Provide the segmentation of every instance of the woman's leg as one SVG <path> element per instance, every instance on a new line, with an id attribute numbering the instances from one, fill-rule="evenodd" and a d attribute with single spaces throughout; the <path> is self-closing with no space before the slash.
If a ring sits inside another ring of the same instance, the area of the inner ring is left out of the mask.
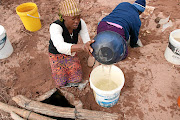
<path id="1" fill-rule="evenodd" d="M 66 85 L 68 79 L 68 75 L 66 71 L 65 64 L 64 56 L 61 54 L 55 54 L 49 53 L 49 58 L 52 71 L 52 76 L 56 83 L 56 85 L 61 87 Z"/>
<path id="2" fill-rule="evenodd" d="M 75 55 L 76 56 L 71 57 L 71 59 L 69 59 L 68 68 L 68 83 L 78 83 L 82 81 L 82 69 L 79 58 Z"/>

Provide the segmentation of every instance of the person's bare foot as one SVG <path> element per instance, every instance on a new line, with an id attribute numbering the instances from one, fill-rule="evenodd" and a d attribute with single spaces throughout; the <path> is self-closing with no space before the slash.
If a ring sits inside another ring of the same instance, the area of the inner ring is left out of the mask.
<path id="1" fill-rule="evenodd" d="M 88 67 L 93 67 L 95 63 L 95 58 L 93 56 L 89 56 L 88 61 Z"/>

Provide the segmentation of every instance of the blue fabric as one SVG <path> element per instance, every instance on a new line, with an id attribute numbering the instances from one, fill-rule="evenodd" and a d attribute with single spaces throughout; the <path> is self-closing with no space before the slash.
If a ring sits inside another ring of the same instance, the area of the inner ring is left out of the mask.
<path id="1" fill-rule="evenodd" d="M 142 7 L 141 5 L 135 3 L 133 4 L 140 12 L 144 12 L 145 8 L 146 7 Z"/>
<path id="2" fill-rule="evenodd" d="M 133 4 L 139 11 L 144 12 L 146 5 L 146 0 L 136 0 L 134 4 Z"/>
<path id="3" fill-rule="evenodd" d="M 136 0 L 135 3 L 142 5 L 144 7 L 146 7 L 146 0 Z"/>
<path id="4" fill-rule="evenodd" d="M 141 21 L 140 21 L 138 9 L 133 5 L 127 2 L 123 2 L 121 3 L 107 16 L 102 19 L 102 21 L 106 21 L 118 24 L 122 26 L 125 32 L 125 37 L 127 41 L 129 38 L 129 36 L 131 36 L 130 39 L 130 45 L 131 47 L 135 47 L 137 42 L 140 28 L 141 24 Z"/>

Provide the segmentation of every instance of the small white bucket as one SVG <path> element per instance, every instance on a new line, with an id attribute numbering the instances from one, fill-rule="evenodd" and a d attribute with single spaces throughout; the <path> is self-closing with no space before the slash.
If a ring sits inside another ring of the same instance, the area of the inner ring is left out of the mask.
<path id="1" fill-rule="evenodd" d="M 3 59 L 8 57 L 12 54 L 13 50 L 13 48 L 9 40 L 8 39 L 7 34 L 6 36 L 6 31 L 2 25 L 0 25 L 0 59 Z"/>
<path id="2" fill-rule="evenodd" d="M 114 65 L 110 65 L 110 70 L 109 67 L 104 65 L 99 65 L 101 66 L 98 66 L 94 69 L 93 70 L 90 75 L 90 85 L 93 90 L 95 99 L 97 103 L 98 104 L 103 107 L 111 107 L 117 103 L 119 99 L 121 89 L 123 88 L 124 84 L 125 81 L 123 72 L 118 67 Z M 112 82 L 114 84 L 108 83 L 108 84 L 110 87 L 107 91 L 107 87 L 103 87 L 107 85 L 107 80 L 111 80 L 108 82 Z M 112 84 L 113 85 L 115 84 L 116 86 L 111 87 Z"/>
<path id="3" fill-rule="evenodd" d="M 176 65 L 180 65 L 180 29 L 179 29 L 172 31 L 170 34 L 169 39 L 169 43 L 165 51 L 165 54 L 164 55 L 167 61 Z"/>

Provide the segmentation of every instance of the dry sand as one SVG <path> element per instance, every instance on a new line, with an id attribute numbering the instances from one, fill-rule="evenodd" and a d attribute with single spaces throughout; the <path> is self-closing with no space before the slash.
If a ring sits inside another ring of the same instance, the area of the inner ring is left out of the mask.
<path id="1" fill-rule="evenodd" d="M 125 75 L 125 85 L 122 90 L 118 103 L 114 106 L 110 108 L 103 108 L 96 104 L 92 91 L 90 88 L 89 83 L 84 90 L 80 91 L 76 88 L 72 88 L 64 89 L 76 95 L 74 96 L 81 100 L 85 109 L 104 111 L 112 113 L 117 113 L 121 115 L 122 120 L 180 120 L 180 109 L 177 104 L 177 99 L 180 95 L 180 66 L 171 64 L 165 60 L 164 53 L 167 46 L 170 32 L 180 28 L 180 17 L 179 13 L 180 9 L 180 0 L 147 0 L 147 5 L 156 8 L 153 10 L 146 11 L 141 17 L 142 25 L 139 36 L 144 46 L 139 48 L 129 48 L 129 55 L 125 60 L 118 63 L 116 65 L 121 68 Z M 15 8 L 22 3 L 29 2 L 28 0 L 2 0 L 0 3 L 0 24 L 4 26 L 7 32 L 8 37 L 14 49 L 13 55 L 6 59 L 0 60 L 0 101 L 12 105 L 16 105 L 12 100 L 13 96 L 20 94 L 32 99 L 33 99 L 55 87 L 55 84 L 51 76 L 51 70 L 48 57 L 48 43 L 50 38 L 49 31 L 49 25 L 54 21 L 58 19 L 58 4 L 60 0 L 32 0 L 32 2 L 36 3 L 41 17 L 42 28 L 36 32 L 28 32 L 24 27 L 19 17 L 16 13 Z M 87 24 L 91 40 L 96 34 L 97 23 L 106 15 L 111 12 L 118 3 L 125 1 L 125 0 L 79 0 L 82 11 L 82 17 Z M 160 28 L 156 28 L 157 24 L 154 20 L 158 17 L 163 18 L 167 18 L 170 14 L 170 20 L 172 20 L 173 26 L 166 29 L 162 33 L 162 25 Z M 92 69 L 87 66 L 87 61 L 88 55 L 84 52 L 79 54 L 83 68 L 83 79 L 89 79 L 89 75 Z M 6 120 L 10 119 L 8 114 L 2 111 L 0 113 L 0 119 Z M 132 0 L 127 0 L 132 3 Z"/>

